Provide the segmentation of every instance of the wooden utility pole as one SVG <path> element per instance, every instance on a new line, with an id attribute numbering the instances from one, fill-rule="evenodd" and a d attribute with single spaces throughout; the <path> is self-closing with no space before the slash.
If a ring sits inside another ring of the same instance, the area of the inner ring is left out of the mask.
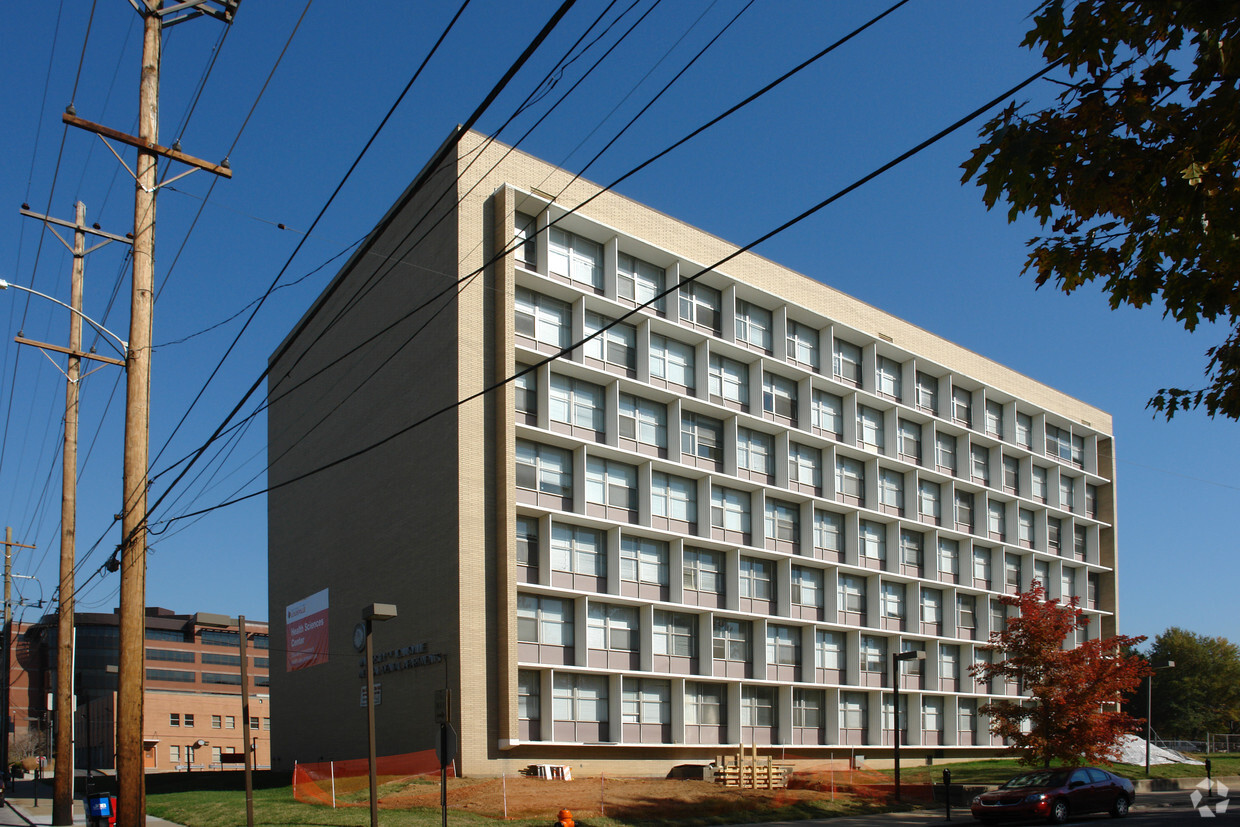
<path id="1" fill-rule="evenodd" d="M 238 616 L 238 628 L 240 652 L 240 675 L 242 691 L 242 716 L 244 737 L 243 746 L 245 757 L 245 792 L 247 827 L 254 827 L 252 774 L 253 766 L 253 751 L 251 747 L 250 711 L 249 704 L 248 659 L 247 649 L 248 643 L 245 616 Z"/>
<path id="2" fill-rule="evenodd" d="M 143 733 L 146 549 L 152 325 L 157 178 L 157 160 L 160 155 L 226 177 L 232 177 L 226 161 L 216 165 L 159 144 L 159 100 L 162 28 L 206 14 L 230 24 L 241 0 L 184 0 L 165 5 L 164 0 L 130 0 L 144 22 L 137 137 L 78 118 L 71 107 L 61 118 L 65 123 L 138 148 L 134 170 L 135 188 L 130 327 L 126 358 L 127 380 L 121 520 L 118 694 L 116 708 L 117 827 L 146 827 Z"/>
<path id="3" fill-rule="evenodd" d="M 6 771 L 9 764 L 9 734 L 11 722 L 10 705 L 10 687 L 12 674 L 11 651 L 11 559 L 13 547 L 35 549 L 35 545 L 26 545 L 14 542 L 12 538 L 12 527 L 6 527 L 5 537 L 4 576 L 3 639 L 2 643 L 4 666 L 3 684 L 0 688 L 0 705 L 3 709 L 3 731 L 0 735 L 0 764 Z"/>
<path id="4" fill-rule="evenodd" d="M 23 206 L 22 214 L 42 221 L 73 254 L 71 281 L 69 343 L 67 348 L 19 338 L 19 342 L 55 352 L 67 354 L 65 423 L 62 472 L 62 501 L 56 682 L 53 707 L 55 719 L 55 765 L 52 825 L 72 825 L 73 782 L 75 765 L 73 742 L 74 615 L 77 460 L 81 360 L 85 358 L 123 365 L 118 361 L 82 352 L 84 261 L 87 254 L 114 241 L 129 244 L 128 239 L 85 226 L 86 210 L 84 203 L 76 202 L 74 224 L 33 213 Z M 74 229 L 74 237 L 71 245 L 55 230 L 56 225 Z M 103 238 L 99 243 L 86 249 L 87 233 Z"/>

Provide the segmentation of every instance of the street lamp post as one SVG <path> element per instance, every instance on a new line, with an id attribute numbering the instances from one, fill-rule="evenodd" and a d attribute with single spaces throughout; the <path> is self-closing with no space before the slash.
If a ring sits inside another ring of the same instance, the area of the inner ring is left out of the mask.
<path id="1" fill-rule="evenodd" d="M 894 793 L 896 801 L 901 801 L 900 750 L 901 733 L 899 724 L 900 670 L 900 664 L 905 661 L 912 660 L 924 660 L 926 656 L 924 650 L 911 650 L 892 654 L 893 722 L 894 783 Z"/>
<path id="2" fill-rule="evenodd" d="M 1145 751 L 1145 773 L 1148 778 L 1150 772 L 1150 743 L 1152 739 L 1152 684 L 1154 675 L 1153 672 L 1159 669 L 1167 669 L 1175 667 L 1175 661 L 1168 661 L 1167 664 L 1161 667 L 1152 667 L 1151 673 L 1147 678 L 1147 711 L 1146 728 Z"/>
<path id="3" fill-rule="evenodd" d="M 396 606 L 392 604 L 373 603 L 363 611 L 363 622 L 355 628 L 354 642 L 356 647 L 364 650 L 364 666 L 366 685 L 368 744 L 369 802 L 371 827 L 378 827 L 378 810 L 375 727 L 374 669 L 372 635 L 373 622 L 390 620 L 397 616 Z M 363 645 L 358 647 L 359 641 Z"/>

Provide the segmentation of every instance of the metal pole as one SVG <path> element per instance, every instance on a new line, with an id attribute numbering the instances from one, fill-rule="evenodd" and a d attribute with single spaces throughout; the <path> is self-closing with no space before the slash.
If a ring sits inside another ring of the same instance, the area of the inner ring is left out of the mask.
<path id="1" fill-rule="evenodd" d="M 11 667 L 11 553 L 13 544 L 12 527 L 6 527 L 4 567 L 3 646 L 4 667 L 2 695 L 3 719 L 3 731 L 0 735 L 0 767 L 5 773 L 9 773 L 9 732 L 11 720 L 10 703 L 10 684 L 13 671 Z"/>
<path id="2" fill-rule="evenodd" d="M 1153 670 L 1147 678 L 1147 713 L 1146 728 L 1145 751 L 1145 775 L 1148 777 L 1150 773 L 1150 741 L 1152 737 L 1152 692 Z"/>
<path id="3" fill-rule="evenodd" d="M 157 154 L 149 149 L 137 150 L 132 258 L 132 290 L 128 355 L 123 482 L 118 694 L 117 709 L 117 745 L 118 827 L 145 827 L 146 818 L 143 749 L 145 592 L 146 574 L 146 522 L 149 452 L 149 397 L 151 362 Z M 162 22 L 159 15 L 148 8 L 145 17 L 137 135 L 150 145 L 157 145 Z"/>
<path id="4" fill-rule="evenodd" d="M 62 472 L 62 502 L 57 653 L 57 676 L 55 690 L 55 710 L 56 720 L 54 754 L 56 759 L 53 792 L 52 825 L 69 825 L 73 823 L 73 778 L 76 761 L 73 753 L 72 708 L 73 686 L 73 639 L 74 619 L 77 444 L 78 440 L 80 358 L 76 355 L 81 349 L 86 208 L 80 201 L 75 204 L 75 225 L 70 305 L 76 312 L 70 312 L 69 352 L 66 373 L 66 393 Z"/>
<path id="5" fill-rule="evenodd" d="M 375 734 L 375 711 L 372 632 L 372 619 L 365 618 L 365 661 L 364 665 L 366 681 L 367 697 L 368 759 L 370 827 L 378 827 L 378 805 Z"/>
<path id="6" fill-rule="evenodd" d="M 899 668 L 900 660 L 897 653 L 893 653 L 892 658 L 893 711 L 894 763 L 894 791 L 896 802 L 901 801 L 900 751 L 899 702 Z"/>

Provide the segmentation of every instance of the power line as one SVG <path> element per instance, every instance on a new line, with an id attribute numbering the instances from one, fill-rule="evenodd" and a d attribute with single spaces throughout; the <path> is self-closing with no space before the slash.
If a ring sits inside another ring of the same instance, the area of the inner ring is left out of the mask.
<path id="1" fill-rule="evenodd" d="M 214 506 L 157 522 L 161 524 L 209 513 L 295 483 L 368 453 L 438 417 L 504 386 L 514 380 L 563 357 L 670 294 L 679 290 L 682 285 L 693 282 L 706 273 L 716 270 L 735 258 L 794 226 L 962 127 L 1060 65 L 1054 62 L 992 99 L 915 146 L 785 222 L 695 273 L 668 287 L 649 300 L 631 309 L 587 336 L 501 380 L 421 417 L 373 443 L 329 462 L 263 489 Z"/>

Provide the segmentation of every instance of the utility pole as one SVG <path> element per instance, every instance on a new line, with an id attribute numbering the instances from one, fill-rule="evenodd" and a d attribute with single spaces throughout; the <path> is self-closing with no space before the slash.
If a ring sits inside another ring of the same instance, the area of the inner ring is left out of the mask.
<path id="1" fill-rule="evenodd" d="M 21 343 L 67 354 L 64 446 L 62 454 L 62 504 L 57 648 L 57 672 L 54 704 L 55 764 L 52 825 L 72 825 L 73 780 L 75 766 L 72 719 L 74 645 L 74 620 L 77 460 L 81 358 L 100 358 L 82 352 L 82 336 L 84 261 L 86 254 L 115 241 L 129 244 L 129 239 L 85 227 L 86 207 L 79 201 L 75 205 L 75 222 L 71 224 L 31 212 L 25 207 L 20 211 L 24 215 L 41 220 L 72 253 L 69 344 L 66 349 L 28 340 Z M 56 224 L 74 229 L 72 246 L 55 230 Z M 88 250 L 85 245 L 87 232 L 104 239 Z M 124 364 L 117 360 L 105 360 L 113 364 Z"/>
<path id="2" fill-rule="evenodd" d="M 150 387 L 156 205 L 158 156 L 163 156 L 231 178 L 227 162 L 213 164 L 182 153 L 178 145 L 170 148 L 159 146 L 159 89 L 163 28 L 206 14 L 230 24 L 241 0 L 187 0 L 164 6 L 164 0 L 129 0 L 145 21 L 139 94 L 138 133 L 136 137 L 78 118 L 71 106 L 61 118 L 66 123 L 138 148 L 134 171 L 135 189 L 130 326 L 127 360 L 127 382 L 121 518 L 119 644 L 119 664 L 116 721 L 118 827 L 146 827 L 145 786 L 143 759 L 144 656 L 146 561 L 146 535 L 149 447 Z"/>
<path id="3" fill-rule="evenodd" d="M 240 674 L 242 693 L 243 749 L 245 756 L 245 785 L 246 819 L 247 827 L 254 827 L 252 772 L 254 757 L 251 748 L 248 667 L 248 643 L 245 616 L 241 614 L 238 618 L 238 629 L 240 652 Z"/>
<path id="4" fill-rule="evenodd" d="M 12 724 L 10 709 L 10 687 L 12 674 L 11 653 L 11 559 L 13 547 L 35 549 L 35 545 L 26 545 L 14 542 L 12 538 L 12 527 L 6 527 L 5 538 L 4 578 L 3 641 L 4 674 L 3 685 L 0 689 L 0 703 L 3 709 L 3 733 L 0 733 L 0 765 L 6 772 L 9 765 L 9 735 Z"/>

